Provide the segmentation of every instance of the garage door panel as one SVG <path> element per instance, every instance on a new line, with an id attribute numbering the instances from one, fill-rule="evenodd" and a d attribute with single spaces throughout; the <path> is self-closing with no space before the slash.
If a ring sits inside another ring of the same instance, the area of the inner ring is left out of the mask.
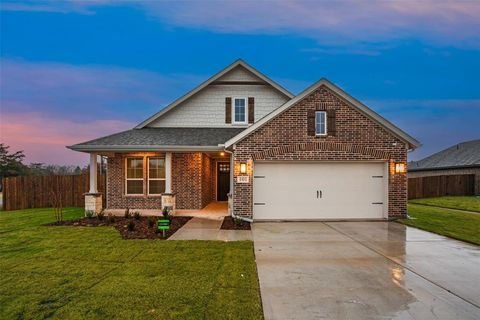
<path id="1" fill-rule="evenodd" d="M 366 218 L 382 218 L 385 204 L 385 163 L 310 163 L 278 162 L 276 163 L 255 163 L 254 172 L 254 219 L 343 219 Z"/>

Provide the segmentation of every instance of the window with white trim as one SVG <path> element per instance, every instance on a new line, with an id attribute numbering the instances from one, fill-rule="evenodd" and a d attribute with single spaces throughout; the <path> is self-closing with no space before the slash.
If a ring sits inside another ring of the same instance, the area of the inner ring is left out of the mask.
<path id="1" fill-rule="evenodd" d="M 327 116 L 326 111 L 319 111 L 315 112 L 315 131 L 316 135 L 326 135 L 327 133 Z"/>
<path id="2" fill-rule="evenodd" d="M 245 98 L 234 98 L 232 107 L 233 109 L 233 124 L 247 124 L 248 119 L 247 118 L 247 99 Z"/>
<path id="3" fill-rule="evenodd" d="M 160 195 L 165 192 L 165 184 L 166 180 L 165 169 L 165 158 L 161 157 L 148 157 L 148 195 Z"/>
<path id="4" fill-rule="evenodd" d="M 143 176 L 144 164 L 143 157 L 126 157 L 126 182 L 125 191 L 126 195 L 143 195 L 144 191 L 144 180 Z"/>

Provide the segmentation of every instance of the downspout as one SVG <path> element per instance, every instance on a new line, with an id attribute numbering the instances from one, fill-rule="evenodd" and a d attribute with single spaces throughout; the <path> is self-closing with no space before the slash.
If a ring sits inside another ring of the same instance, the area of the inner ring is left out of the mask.
<path id="1" fill-rule="evenodd" d="M 232 204 L 231 217 L 234 219 L 239 219 L 246 222 L 253 223 L 253 219 L 248 218 L 240 216 L 234 214 L 233 205 L 233 195 L 234 195 L 233 191 L 234 181 L 233 182 L 234 174 L 234 169 L 232 164 L 234 164 L 233 156 L 233 152 L 230 151 L 224 148 L 224 151 L 230 154 L 231 164 L 231 169 L 230 167 L 231 173 L 231 188 L 230 192 L 232 200 Z"/>

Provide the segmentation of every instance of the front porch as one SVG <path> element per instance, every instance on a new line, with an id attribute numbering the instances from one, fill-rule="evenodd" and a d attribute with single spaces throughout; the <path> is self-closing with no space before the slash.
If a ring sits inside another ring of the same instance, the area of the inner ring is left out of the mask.
<path id="1" fill-rule="evenodd" d="M 213 201 L 202 209 L 188 210 L 174 210 L 170 213 L 174 216 L 180 216 L 199 217 L 206 218 L 214 220 L 223 220 L 224 216 L 228 216 L 228 206 L 227 202 L 221 202 Z M 131 212 L 136 211 L 140 212 L 141 216 L 161 216 L 161 209 L 131 209 L 130 208 Z M 125 212 L 125 209 L 105 209 L 106 214 L 110 213 L 116 216 L 123 216 Z"/>
<path id="2" fill-rule="evenodd" d="M 107 186 L 105 194 L 97 193 L 97 170 L 90 170 L 90 190 L 85 199 L 85 209 L 97 213 L 103 209 L 108 213 L 116 215 L 123 215 L 127 207 L 132 212 L 137 211 L 146 216 L 153 215 L 159 216 L 163 208 L 167 206 L 173 209 L 173 215 L 186 216 L 201 216 L 220 219 L 229 214 L 227 202 L 232 183 L 231 158 L 229 153 L 222 151 L 185 152 L 135 152 L 91 154 L 90 168 L 96 168 L 98 154 L 107 157 Z M 101 197 L 106 197 L 106 208 L 101 208 Z"/>

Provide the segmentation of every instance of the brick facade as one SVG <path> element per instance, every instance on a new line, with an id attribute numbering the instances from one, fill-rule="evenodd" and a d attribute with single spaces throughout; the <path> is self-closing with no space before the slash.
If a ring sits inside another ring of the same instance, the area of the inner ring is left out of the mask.
<path id="1" fill-rule="evenodd" d="M 117 154 L 113 157 L 108 157 L 107 184 L 107 209 L 123 209 L 127 208 L 136 209 L 161 209 L 161 196 L 147 196 L 146 184 L 145 186 L 143 195 L 125 195 L 125 159 L 127 156 L 144 157 L 144 180 L 147 180 L 147 172 L 146 167 L 147 156 L 161 156 L 164 154 L 154 153 L 147 153 L 149 154 L 141 153 L 133 153 L 129 154 Z"/>
<path id="2" fill-rule="evenodd" d="M 215 200 L 215 192 L 216 162 L 206 154 L 198 152 L 196 153 L 172 153 L 172 170 L 171 174 L 172 178 L 172 192 L 176 194 L 176 209 L 201 209 L 213 200 Z M 144 182 L 147 178 L 146 162 L 148 156 L 160 156 L 164 154 L 154 153 L 132 153 L 128 154 L 116 154 L 108 159 L 107 188 L 107 209 L 122 209 L 126 208 L 137 209 L 161 209 L 161 200 L 160 196 L 153 196 L 147 195 L 146 184 L 143 195 L 125 195 L 125 158 L 128 156 L 137 156 L 144 157 Z"/>
<path id="3" fill-rule="evenodd" d="M 407 152 L 405 143 L 342 99 L 327 87 L 322 85 L 303 99 L 237 143 L 234 150 L 234 176 L 233 209 L 236 214 L 251 217 L 253 210 L 252 204 L 253 198 L 253 165 L 255 160 L 284 160 L 288 161 L 301 160 L 332 161 L 363 160 L 382 160 L 391 162 L 388 184 L 388 209 L 390 218 L 406 215 L 407 187 L 406 174 L 393 174 L 393 162 L 407 162 Z M 336 134 L 324 137 L 308 136 L 307 131 L 307 110 L 335 110 Z M 249 183 L 237 183 L 236 178 L 240 173 L 240 162 L 248 162 Z"/>

